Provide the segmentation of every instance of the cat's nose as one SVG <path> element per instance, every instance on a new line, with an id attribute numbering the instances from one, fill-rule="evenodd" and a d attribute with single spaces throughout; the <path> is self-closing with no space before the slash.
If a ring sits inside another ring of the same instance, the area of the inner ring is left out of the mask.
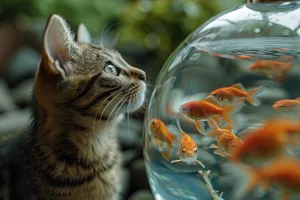
<path id="1" fill-rule="evenodd" d="M 143 81 L 147 80 L 146 79 L 146 73 L 143 71 L 139 69 L 136 68 L 132 70 L 131 74 L 137 78 Z"/>

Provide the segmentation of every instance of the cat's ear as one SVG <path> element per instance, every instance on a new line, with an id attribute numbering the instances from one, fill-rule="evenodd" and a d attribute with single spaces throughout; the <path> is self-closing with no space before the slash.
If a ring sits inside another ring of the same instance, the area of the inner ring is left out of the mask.
<path id="1" fill-rule="evenodd" d="M 76 37 L 76 41 L 79 43 L 83 43 L 87 44 L 91 43 L 91 36 L 87 28 L 84 24 L 81 23 L 78 27 Z"/>
<path id="2" fill-rule="evenodd" d="M 76 57 L 79 53 L 79 48 L 75 41 L 73 36 L 67 24 L 63 18 L 57 15 L 52 15 L 47 23 L 43 38 L 42 61 L 45 63 L 41 67 L 45 69 L 49 72 L 53 74 L 65 76 L 68 69 L 67 62 L 71 60 L 73 56 Z"/>

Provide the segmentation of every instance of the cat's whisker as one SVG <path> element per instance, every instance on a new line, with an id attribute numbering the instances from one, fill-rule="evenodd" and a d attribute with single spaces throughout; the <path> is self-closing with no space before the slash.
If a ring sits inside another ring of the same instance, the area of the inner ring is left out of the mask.
<path id="1" fill-rule="evenodd" d="M 101 113 L 99 112 L 97 112 L 95 118 L 94 117 L 93 128 L 93 134 L 97 134 L 94 132 L 96 131 L 95 128 L 97 119 L 99 115 L 97 115 Z M 119 89 L 118 91 L 116 91 L 111 94 L 107 97 L 100 103 L 99 107 L 101 107 L 102 104 L 112 96 L 118 93 L 119 91 L 120 93 Z M 102 115 L 100 118 L 101 120 Z M 97 129 L 99 128 L 97 127 L 96 127 Z M 98 126 L 98 123 L 97 124 Z"/>
<path id="2" fill-rule="evenodd" d="M 132 145 L 131 142 L 131 140 L 129 132 L 129 107 L 131 103 L 131 99 L 130 97 L 127 107 L 127 119 L 128 129 L 127 127 L 128 131 L 127 129 L 128 133 L 129 141 L 130 147 Z"/>
<path id="3" fill-rule="evenodd" d="M 113 97 L 105 107 L 102 112 L 100 116 L 100 118 L 101 120 L 104 113 L 108 107 L 119 95 L 123 93 L 123 90 L 121 90 L 115 95 L 117 96 Z"/>
<path id="4" fill-rule="evenodd" d="M 107 28 L 106 32 L 105 29 L 108 24 L 107 22 L 102 30 L 101 37 L 101 41 L 100 42 L 103 47 L 104 47 L 103 44 L 103 37 L 105 37 L 105 36 L 111 28 L 112 28 L 118 25 L 120 23 L 117 22 L 112 24 Z"/>
<path id="5" fill-rule="evenodd" d="M 120 99 L 116 105 L 114 107 L 110 113 L 106 122 L 105 129 L 103 130 L 106 130 L 106 128 L 109 122 L 110 118 L 112 115 L 115 109 L 121 104 L 121 107 L 126 100 L 126 96 L 124 96 L 124 97 Z M 116 113 L 117 115 L 117 112 Z"/>
<path id="6" fill-rule="evenodd" d="M 121 34 L 117 34 L 117 35 L 110 46 L 107 48 L 110 48 L 115 45 L 116 45 L 118 39 L 120 35 Z"/>

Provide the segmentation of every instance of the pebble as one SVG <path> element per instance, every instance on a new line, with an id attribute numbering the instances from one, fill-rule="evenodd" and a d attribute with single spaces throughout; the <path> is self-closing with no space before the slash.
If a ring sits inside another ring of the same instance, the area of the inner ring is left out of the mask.
<path id="1" fill-rule="evenodd" d="M 26 79 L 35 77 L 34 76 L 40 59 L 40 56 L 38 52 L 37 52 L 33 49 L 29 47 L 22 47 L 16 52 L 15 56 L 12 57 L 8 65 L 7 70 L 5 74 L 5 77 L 10 88 L 15 86 Z"/>
<path id="2" fill-rule="evenodd" d="M 11 94 L 13 99 L 15 103 L 21 107 L 25 107 L 29 105 L 31 101 L 32 97 L 32 93 L 34 81 L 34 79 L 29 79 L 22 82 L 17 86 L 11 90 Z"/>
<path id="3" fill-rule="evenodd" d="M 13 99 L 8 88 L 6 83 L 5 80 L 1 79 L 0 80 L 0 92 L 1 96 L 0 101 L 0 113 L 11 111 L 11 110 L 15 110 L 17 107 L 14 103 Z"/>
<path id="4" fill-rule="evenodd" d="M 152 191 L 146 190 L 138 190 L 138 191 L 132 194 L 128 199 L 129 200 L 155 200 L 151 192 Z"/>

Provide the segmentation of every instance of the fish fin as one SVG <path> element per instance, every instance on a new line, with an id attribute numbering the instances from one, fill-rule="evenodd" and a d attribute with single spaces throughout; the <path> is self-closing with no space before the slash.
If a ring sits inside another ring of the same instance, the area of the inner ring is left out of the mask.
<path id="1" fill-rule="evenodd" d="M 222 104 L 212 95 L 210 95 L 208 96 L 203 100 L 214 105 L 218 107 L 222 107 Z"/>
<path id="2" fill-rule="evenodd" d="M 229 155 L 229 154 L 225 152 L 221 151 L 218 149 L 217 149 L 212 152 L 216 155 L 218 155 L 224 157 L 230 156 Z"/>
<path id="3" fill-rule="evenodd" d="M 169 152 L 163 151 L 165 152 L 161 152 L 162 157 L 167 161 L 169 161 L 171 158 L 171 153 Z"/>
<path id="4" fill-rule="evenodd" d="M 256 107 L 260 105 L 260 102 L 258 98 L 257 100 L 257 95 L 258 95 L 262 92 L 263 88 L 262 86 L 255 88 L 248 91 L 247 94 L 246 100 L 251 104 L 254 106 L 256 106 Z"/>
<path id="5" fill-rule="evenodd" d="M 210 127 L 214 127 L 218 126 L 216 121 L 212 118 L 210 118 L 209 120 L 208 118 L 208 123 Z"/>
<path id="6" fill-rule="evenodd" d="M 218 125 L 222 123 L 222 119 L 221 118 L 217 116 L 214 116 L 212 117 Z"/>
<path id="7" fill-rule="evenodd" d="M 226 124 L 222 126 L 221 129 L 231 130 L 233 128 L 228 124 Z"/>
<path id="8" fill-rule="evenodd" d="M 209 148 L 218 149 L 219 147 L 215 144 L 211 144 L 209 147 Z"/>
<path id="9" fill-rule="evenodd" d="M 173 160 L 169 163 L 173 163 L 182 162 L 182 160 Z"/>
<path id="10" fill-rule="evenodd" d="M 182 136 L 184 136 L 186 133 L 182 130 L 179 119 L 177 117 L 176 122 L 177 128 L 178 128 Z"/>
<path id="11" fill-rule="evenodd" d="M 243 91 L 246 91 L 243 85 L 241 84 L 243 83 L 237 83 L 231 86 L 232 87 L 239 89 Z"/>
<path id="12" fill-rule="evenodd" d="M 162 142 L 158 139 L 157 138 L 153 138 L 153 141 L 156 146 L 161 147 L 162 146 Z"/>
<path id="13" fill-rule="evenodd" d="M 167 140 L 170 148 L 172 148 L 173 144 L 173 142 L 176 138 L 170 131 L 169 134 L 167 136 Z"/>
<path id="14" fill-rule="evenodd" d="M 212 137 L 219 135 L 221 132 L 218 126 L 213 119 L 213 124 L 211 125 L 212 129 L 212 131 L 210 131 L 207 135 L 207 136 Z"/>
<path id="15" fill-rule="evenodd" d="M 197 160 L 194 161 L 196 162 L 204 168 L 205 168 L 205 166 L 201 161 Z"/>
<path id="16" fill-rule="evenodd" d="M 244 106 L 244 103 L 240 103 L 238 104 L 234 104 L 230 106 L 223 108 L 222 115 L 223 118 L 225 122 L 226 122 L 231 126 L 233 127 L 234 125 L 232 124 L 234 124 L 232 119 L 232 115 L 238 112 L 242 109 L 242 106 Z"/>
<path id="17" fill-rule="evenodd" d="M 206 134 L 203 123 L 200 121 L 195 120 L 195 124 L 197 129 L 199 133 L 205 135 Z"/>

